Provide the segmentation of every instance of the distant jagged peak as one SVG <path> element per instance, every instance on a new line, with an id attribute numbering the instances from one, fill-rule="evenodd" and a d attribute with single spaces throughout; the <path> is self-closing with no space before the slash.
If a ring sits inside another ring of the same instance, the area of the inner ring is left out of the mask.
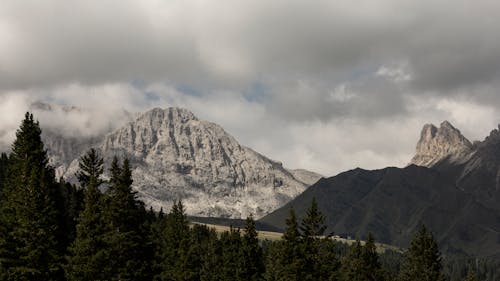
<path id="1" fill-rule="evenodd" d="M 472 152 L 473 145 L 468 139 L 463 136 L 461 132 L 448 121 L 443 121 L 439 128 L 432 124 L 425 124 L 421 132 L 421 136 L 416 148 L 416 153 L 411 162 L 411 164 L 430 167 L 445 159 L 455 162 L 463 160 L 466 157 Z"/>

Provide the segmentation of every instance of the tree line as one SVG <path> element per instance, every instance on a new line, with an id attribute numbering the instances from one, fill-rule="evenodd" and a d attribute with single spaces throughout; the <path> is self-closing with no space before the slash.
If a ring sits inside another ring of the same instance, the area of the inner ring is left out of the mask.
<path id="1" fill-rule="evenodd" d="M 109 169 L 109 180 L 103 180 L 104 160 L 94 148 L 81 157 L 77 174 L 78 186 L 56 179 L 54 170 L 49 164 L 42 140 L 40 125 L 28 112 L 18 130 L 10 154 L 0 154 L 0 280 L 245 280 L 340 280 L 368 280 L 372 281 L 387 280 L 409 281 L 416 280 L 450 280 L 449 271 L 455 274 L 451 280 L 498 280 L 499 263 L 484 263 L 480 272 L 468 262 L 457 262 L 445 267 L 433 235 L 422 226 L 404 255 L 394 252 L 378 253 L 373 235 L 369 234 L 364 244 L 358 241 L 349 246 L 335 241 L 326 233 L 325 218 L 313 200 L 304 218 L 299 221 L 292 208 L 286 221 L 286 230 L 279 241 L 259 241 L 254 219 L 250 215 L 242 229 L 236 228 L 220 233 L 204 225 L 190 224 L 181 201 L 177 201 L 167 214 L 146 209 L 132 188 L 133 183 L 131 165 L 127 159 L 114 158 Z"/>

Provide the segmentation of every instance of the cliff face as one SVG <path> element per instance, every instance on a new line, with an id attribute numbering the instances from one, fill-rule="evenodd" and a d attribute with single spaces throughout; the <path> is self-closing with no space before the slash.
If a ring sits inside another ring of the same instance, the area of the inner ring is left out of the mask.
<path id="1" fill-rule="evenodd" d="M 411 162 L 411 164 L 422 166 L 430 167 L 445 159 L 454 162 L 459 162 L 463 161 L 471 154 L 473 145 L 463 136 L 459 130 L 454 127 L 448 122 L 444 121 L 438 128 L 432 124 L 425 125 L 422 130 L 420 139 L 417 144 L 416 153 Z"/>
<path id="2" fill-rule="evenodd" d="M 290 171 L 284 168 L 281 163 L 272 160 L 246 147 L 242 146 L 219 126 L 199 119 L 187 110 L 178 108 L 160 109 L 156 108 L 142 114 L 135 120 L 98 139 L 92 140 L 87 139 L 81 144 L 72 140 L 59 139 L 53 135 L 47 134 L 45 139 L 51 158 L 57 167 L 59 174 L 68 180 L 72 179 L 78 167 L 78 158 L 84 151 L 92 146 L 99 148 L 108 164 L 113 156 L 128 157 L 133 165 L 134 188 L 138 191 L 139 198 L 156 209 L 169 209 L 174 200 L 182 199 L 189 215 L 243 218 L 251 214 L 260 217 L 281 206 L 302 192 L 306 187 L 319 179 L 319 175 L 305 171 Z"/>

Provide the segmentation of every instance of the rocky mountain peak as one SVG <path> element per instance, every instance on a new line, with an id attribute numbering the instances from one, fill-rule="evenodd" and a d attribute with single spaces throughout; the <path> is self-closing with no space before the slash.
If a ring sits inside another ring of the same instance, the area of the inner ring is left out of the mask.
<path id="1" fill-rule="evenodd" d="M 168 210 L 174 200 L 182 199 L 188 215 L 243 218 L 251 214 L 258 218 L 281 206 L 302 192 L 305 188 L 319 179 L 321 175 L 301 170 L 287 170 L 279 163 L 241 145 L 219 125 L 199 119 L 190 111 L 182 108 L 171 107 L 165 109 L 155 108 L 141 114 L 134 120 L 107 134 L 97 146 L 108 164 L 113 156 L 126 157 L 131 161 L 134 179 L 134 187 L 140 199 L 153 208 Z M 62 167 L 64 176 L 68 181 L 73 177 L 78 167 L 77 157 L 71 163 Z M 59 155 L 58 146 L 53 145 L 52 154 Z"/>
<path id="2" fill-rule="evenodd" d="M 451 161 L 459 161 L 472 152 L 472 148 L 473 146 L 469 140 L 462 135 L 460 131 L 447 121 L 441 123 L 439 128 L 438 128 L 432 124 L 425 124 L 421 132 L 421 136 L 416 148 L 416 154 L 411 161 L 411 164 L 430 167 L 434 165 L 442 160 L 447 159 Z"/>

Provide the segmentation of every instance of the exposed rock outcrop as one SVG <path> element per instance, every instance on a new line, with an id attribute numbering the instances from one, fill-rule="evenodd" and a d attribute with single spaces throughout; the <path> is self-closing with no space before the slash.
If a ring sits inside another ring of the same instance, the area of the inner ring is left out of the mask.
<path id="1" fill-rule="evenodd" d="M 182 199 L 189 215 L 243 218 L 251 214 L 258 218 L 281 206 L 302 192 L 305 188 L 319 179 L 320 175 L 305 171 L 290 171 L 284 168 L 281 163 L 272 160 L 246 147 L 240 145 L 235 139 L 216 124 L 201 120 L 188 110 L 179 108 L 171 108 L 163 109 L 155 108 L 144 113 L 134 120 L 95 141 L 88 139 L 82 143 L 46 133 L 45 140 L 53 163 L 57 165 L 58 173 L 68 180 L 72 179 L 78 168 L 78 157 L 86 150 L 92 146 L 99 148 L 108 164 L 113 156 L 128 157 L 133 165 L 134 188 L 138 191 L 139 198 L 156 209 L 169 209 L 174 200 Z"/>
<path id="2" fill-rule="evenodd" d="M 471 155 L 473 146 L 470 141 L 463 136 L 460 131 L 451 125 L 448 121 L 443 121 L 438 129 L 434 124 L 426 124 L 421 131 L 421 137 L 417 144 L 416 153 L 411 162 L 411 164 L 422 166 L 430 167 L 445 159 L 452 162 L 459 162 L 464 161 Z"/>

